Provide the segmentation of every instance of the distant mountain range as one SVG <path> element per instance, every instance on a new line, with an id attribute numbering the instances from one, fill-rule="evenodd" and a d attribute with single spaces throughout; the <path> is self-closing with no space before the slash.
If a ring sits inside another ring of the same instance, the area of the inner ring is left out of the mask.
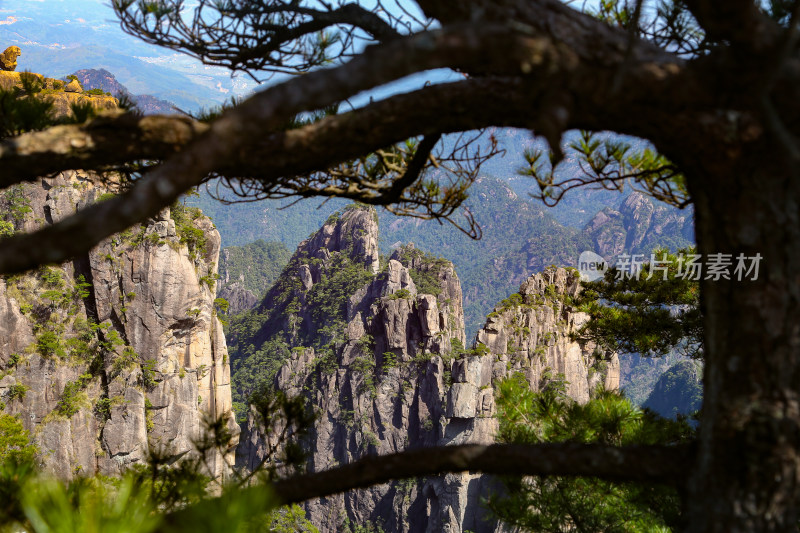
<path id="1" fill-rule="evenodd" d="M 4 0 L 0 5 L 0 48 L 16 45 L 22 49 L 18 70 L 27 70 L 58 78 L 82 69 L 105 69 L 111 73 L 134 94 L 147 94 L 173 103 L 184 110 L 191 111 L 220 104 L 235 94 L 245 94 L 257 87 L 253 81 L 243 76 L 232 79 L 229 70 L 207 67 L 181 54 L 148 44 L 121 31 L 108 2 L 101 0 L 50 0 L 46 1 Z"/>
<path id="2" fill-rule="evenodd" d="M 453 261 L 462 282 L 467 335 L 472 336 L 496 302 L 516 291 L 523 279 L 551 264 L 574 265 L 581 250 L 594 250 L 607 257 L 625 252 L 648 254 L 656 245 L 675 249 L 693 243 L 692 213 L 658 204 L 627 189 L 623 192 L 583 189 L 572 191 L 556 206 L 547 209 L 527 196 L 536 190 L 536 182 L 519 176 L 523 151 L 539 142 L 526 130 L 505 129 L 492 131 L 506 155 L 490 160 L 481 170 L 486 175 L 472 189 L 468 204 L 483 229 L 483 239 L 476 243 L 449 225 L 396 217 L 384 212 L 380 214 L 381 235 L 380 250 L 385 255 L 398 245 L 413 241 L 418 248 Z M 0 7 L 0 43 L 22 47 L 19 70 L 29 70 L 60 78 L 74 72 L 86 88 L 99 88 L 113 94 L 133 94 L 144 113 L 175 113 L 173 105 L 190 112 L 217 105 L 237 94 L 245 94 L 256 85 L 243 77 L 232 79 L 226 70 L 205 67 L 179 54 L 154 47 L 121 32 L 105 0 L 33 1 L 5 0 Z M 281 268 L 288 251 L 322 225 L 331 213 L 345 207 L 345 200 L 306 200 L 287 208 L 288 202 L 260 202 L 224 206 L 205 193 L 186 202 L 200 205 L 215 221 L 225 246 L 245 247 L 227 255 L 232 263 L 226 267 L 232 281 L 248 271 L 248 284 L 237 288 L 240 304 L 255 301 L 261 294 L 250 297 L 241 291 L 259 291 L 264 285 L 250 279 L 253 270 L 237 270 L 236 260 L 247 266 L 262 262 L 268 278 Z M 560 170 L 569 173 L 573 162 L 567 160 Z M 259 239 L 273 243 L 245 246 Z M 391 86 L 375 92 L 384 94 Z M 406 80 L 398 83 L 408 89 Z"/>
<path id="3" fill-rule="evenodd" d="M 124 95 L 128 97 L 136 103 L 137 108 L 145 114 L 173 114 L 178 112 L 174 105 L 170 102 L 158 98 L 151 95 L 134 95 L 123 85 L 119 82 L 113 74 L 104 69 L 82 69 L 73 73 L 85 89 L 100 89 L 111 94 L 116 97 Z"/>

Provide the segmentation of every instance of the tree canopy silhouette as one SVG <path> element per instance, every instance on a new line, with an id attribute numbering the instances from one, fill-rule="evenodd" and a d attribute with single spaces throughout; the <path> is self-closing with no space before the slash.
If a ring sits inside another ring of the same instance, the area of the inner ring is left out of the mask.
<path id="1" fill-rule="evenodd" d="M 124 29 L 145 39 L 260 78 L 275 73 L 305 73 L 271 86 L 223 112 L 208 124 L 183 117 L 142 117 L 129 114 L 106 115 L 80 125 L 62 125 L 7 138 L 0 143 L 0 187 L 73 168 L 103 170 L 145 160 L 151 162 L 126 192 L 36 232 L 12 236 L 0 243 L 0 272 L 15 272 L 82 254 L 101 240 L 155 214 L 191 188 L 213 177 L 222 177 L 236 190 L 262 197 L 341 196 L 415 216 L 451 219 L 476 236 L 475 223 L 457 213 L 486 150 L 466 141 L 441 153 L 441 135 L 493 126 L 527 128 L 548 141 L 550 152 L 528 154 L 528 173 L 540 183 L 542 199 L 552 202 L 573 185 L 618 187 L 626 180 L 674 204 L 694 203 L 698 255 L 762 256 L 760 275 L 754 281 L 704 277 L 700 281 L 704 337 L 704 413 L 696 453 L 669 446 L 646 450 L 575 444 L 536 448 L 537 453 L 498 448 L 436 450 L 345 466 L 353 486 L 386 480 L 386 476 L 415 475 L 455 469 L 502 470 L 512 464 L 492 462 L 495 453 L 536 473 L 656 478 L 682 486 L 689 531 L 796 531 L 800 493 L 800 230 L 799 218 L 800 103 L 798 32 L 800 3 L 788 0 L 601 1 L 588 12 L 557 0 L 418 0 L 388 5 L 384 2 L 201 1 L 190 11 L 181 0 L 142 1 L 113 0 Z M 319 113 L 362 92 L 435 67 L 456 70 L 464 79 L 408 90 L 338 113 Z M 561 146 L 562 135 L 569 129 L 616 132 L 649 140 L 654 151 L 636 154 L 614 143 Z M 344 475 L 321 473 L 281 487 L 288 501 L 344 489 Z M 565 155 L 579 154 L 582 174 L 565 176 L 558 171 Z"/>

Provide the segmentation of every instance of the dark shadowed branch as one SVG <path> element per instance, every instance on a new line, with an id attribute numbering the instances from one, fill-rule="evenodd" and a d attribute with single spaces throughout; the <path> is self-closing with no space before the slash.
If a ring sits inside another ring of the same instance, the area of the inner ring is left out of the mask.
<path id="1" fill-rule="evenodd" d="M 590 444 L 561 443 L 536 445 L 512 445 L 508 444 L 447 446 L 419 449 L 382 456 L 370 456 L 350 464 L 325 471 L 288 478 L 271 483 L 278 501 L 282 504 L 297 503 L 401 479 L 464 472 L 478 472 L 488 474 L 518 476 L 588 476 L 623 482 L 629 481 L 664 484 L 681 488 L 685 485 L 687 470 L 679 466 L 691 464 L 694 452 L 691 446 L 650 446 L 620 447 Z M 166 525 L 180 523 L 182 513 L 192 512 L 189 508 L 166 516 Z"/>
<path id="2" fill-rule="evenodd" d="M 351 55 L 364 39 L 386 42 L 399 37 L 402 22 L 379 4 L 370 10 L 356 2 L 342 3 L 336 7 L 313 2 L 221 2 L 201 0 L 192 8 L 192 17 L 187 16 L 183 0 L 162 1 L 157 11 L 129 0 L 115 0 L 112 4 L 124 31 L 149 43 L 173 49 L 197 58 L 205 63 L 247 72 L 253 77 L 264 74 L 308 72 L 333 60 Z"/>
<path id="3" fill-rule="evenodd" d="M 570 40 L 587 48 L 575 49 L 551 38 L 499 25 L 463 24 L 405 37 L 371 48 L 341 67 L 316 71 L 265 90 L 224 113 L 208 127 L 184 119 L 111 117 L 86 125 L 57 131 L 58 143 L 50 130 L 6 141 L 0 153 L 0 182 L 8 186 L 16 179 L 73 168 L 97 168 L 126 161 L 166 158 L 164 163 L 148 172 L 128 193 L 81 212 L 39 232 L 9 238 L 0 249 L 0 272 L 19 272 L 43 263 L 59 262 L 86 251 L 105 238 L 155 214 L 187 190 L 214 175 L 259 180 L 259 190 L 271 191 L 274 198 L 289 192 L 302 196 L 343 196 L 382 206 L 399 200 L 391 181 L 376 194 L 369 187 L 351 192 L 338 187 L 297 189 L 291 181 L 295 176 L 324 171 L 335 165 L 420 135 L 435 135 L 490 126 L 534 127 L 556 140 L 565 127 L 608 127 L 646 137 L 662 132 L 664 121 L 676 120 L 685 98 L 696 103 L 705 94 L 687 76 L 681 60 L 647 46 L 633 54 L 622 88 L 636 96 L 638 108 L 612 106 L 611 79 L 605 64 L 594 63 L 595 49 L 573 36 Z M 422 70 L 445 67 L 484 71 L 490 67 L 504 78 L 482 77 L 407 93 L 296 130 L 282 131 L 281 126 L 300 112 L 321 109 L 367 89 Z M 450 202 L 445 210 L 423 210 L 422 216 L 447 217 L 460 202 Z M 424 206 L 426 191 L 409 203 Z M 643 121 L 639 110 L 653 110 L 651 119 Z M 111 136 L 120 124 L 120 141 Z"/>
<path id="4" fill-rule="evenodd" d="M 735 45 L 745 45 L 757 49 L 772 45 L 772 40 L 779 35 L 779 27 L 764 14 L 753 0 L 685 0 L 686 5 L 700 24 L 714 41 L 727 41 Z"/>
<path id="5" fill-rule="evenodd" d="M 3 244 L 0 260 L 0 272 L 18 272 L 46 263 L 59 262 L 86 251 L 103 239 L 155 214 L 185 191 L 201 182 L 231 159 L 239 159 L 261 139 L 301 112 L 323 108 L 367 89 L 421 70 L 440 67 L 490 63 L 498 57 L 505 59 L 506 68 L 518 71 L 523 61 L 531 69 L 550 69 L 561 63 L 561 53 L 547 39 L 535 39 L 510 32 L 505 27 L 482 25 L 478 28 L 464 26 L 423 33 L 369 49 L 342 67 L 313 72 L 261 92 L 223 114 L 202 134 L 188 146 L 140 179 L 130 191 L 101 205 L 94 205 L 52 226 L 29 235 L 12 237 Z M 531 58 L 532 49 L 538 52 Z"/>
<path id="6" fill-rule="evenodd" d="M 2 140 L 0 146 L 0 189 L 25 181 L 32 181 L 39 177 L 70 169 L 101 170 L 109 166 L 123 164 L 145 159 L 154 160 L 167 159 L 209 129 L 209 125 L 181 116 L 140 116 L 135 114 L 114 112 L 103 116 L 81 125 L 63 125 Z"/>
<path id="7" fill-rule="evenodd" d="M 286 479 L 272 484 L 277 495 L 283 504 L 294 503 L 404 478 L 470 471 L 496 475 L 529 476 L 592 476 L 611 480 L 662 483 L 680 487 L 686 480 L 686 471 L 675 466 L 682 464 L 690 464 L 692 451 L 689 446 L 635 447 L 624 448 L 611 446 L 564 443 L 565 444 L 517 445 L 506 444 L 449 446 L 414 450 L 385 456 L 366 457 L 354 463 L 323 472 Z"/>

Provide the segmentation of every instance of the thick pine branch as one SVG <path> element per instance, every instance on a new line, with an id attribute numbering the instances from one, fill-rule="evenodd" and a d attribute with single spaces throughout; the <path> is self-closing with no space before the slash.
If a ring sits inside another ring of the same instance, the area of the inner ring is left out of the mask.
<path id="1" fill-rule="evenodd" d="M 664 54 L 638 54 L 646 59 L 630 64 L 624 87 L 652 117 L 644 122 L 636 107 L 613 107 L 609 69 L 581 59 L 586 50 L 575 51 L 548 38 L 517 33 L 504 26 L 462 24 L 431 32 L 425 32 L 373 48 L 339 68 L 318 71 L 263 91 L 223 115 L 208 128 L 182 119 L 103 119 L 99 123 L 59 131 L 60 142 L 54 142 L 52 132 L 43 132 L 5 142 L 0 153 L 0 183 L 5 185 L 43 173 L 78 167 L 98 168 L 103 165 L 141 159 L 158 159 L 174 153 L 167 161 L 138 181 L 130 192 L 79 213 L 39 232 L 9 238 L 0 249 L 0 272 L 19 272 L 43 263 L 60 262 L 87 251 L 103 239 L 149 217 L 213 173 L 277 181 L 284 176 L 316 170 L 417 135 L 433 135 L 493 125 L 531 127 L 555 140 L 566 127 L 592 128 L 609 127 L 646 137 L 659 132 L 651 128 L 673 119 L 686 101 L 696 101 L 703 93 L 686 77 L 681 61 L 657 62 Z M 300 112 L 323 108 L 359 92 L 421 70 L 444 67 L 484 70 L 488 67 L 513 76 L 506 79 L 481 78 L 447 86 L 437 86 L 382 101 L 351 113 L 333 117 L 305 129 L 280 132 L 281 125 Z M 115 120 L 121 121 L 121 149 L 115 151 L 112 133 L 116 128 Z M 363 200 L 385 205 L 394 199 L 389 194 L 383 198 Z M 173 153 L 190 140 L 183 150 Z"/>
<path id="2" fill-rule="evenodd" d="M 531 69 L 552 69 L 560 64 L 564 51 L 556 50 L 549 40 L 524 37 L 510 32 L 504 26 L 483 26 L 479 27 L 460 26 L 421 34 L 369 49 L 346 65 L 333 69 L 318 71 L 263 91 L 225 113 L 191 144 L 137 182 L 132 190 L 114 199 L 88 208 L 52 226 L 31 234 L 10 237 L 0 249 L 0 272 L 19 272 L 47 263 L 60 262 L 87 251 L 101 240 L 157 213 L 191 187 L 200 183 L 210 174 L 223 168 L 232 159 L 245 160 L 249 149 L 300 112 L 323 108 L 360 92 L 419 71 L 434 68 L 488 64 L 500 57 L 508 70 L 517 70 L 522 62 Z"/>
<path id="3" fill-rule="evenodd" d="M 766 47 L 772 46 L 780 33 L 778 25 L 761 12 L 753 0 L 685 0 L 686 5 L 711 39 L 715 41 L 728 41 L 735 46 L 744 47 L 751 50 L 762 50 Z"/>
<path id="4" fill-rule="evenodd" d="M 418 449 L 385 456 L 366 457 L 351 464 L 318 473 L 304 475 L 275 482 L 273 487 L 278 498 L 284 504 L 295 503 L 400 479 L 470 471 L 488 474 L 518 476 L 590 476 L 616 481 L 629 481 L 665 484 L 682 488 L 688 473 L 675 465 L 692 464 L 692 450 L 690 446 L 660 446 L 620 447 L 591 444 L 561 443 L 563 444 L 517 445 L 507 444 L 479 445 L 475 444 Z"/>
<path id="5" fill-rule="evenodd" d="M 173 155 L 209 129 L 209 125 L 182 116 L 140 116 L 129 113 L 111 113 L 81 125 L 62 125 L 0 141 L 0 188 L 5 188 L 14 184 L 70 169 L 99 170 L 109 166 L 125 164 L 140 160 L 161 160 Z"/>
<path id="6" fill-rule="evenodd" d="M 280 504 L 292 504 L 401 479 L 464 472 L 479 472 L 484 474 L 518 476 L 580 476 L 597 477 L 613 481 L 653 483 L 683 488 L 686 482 L 688 470 L 679 466 L 692 464 L 694 451 L 690 445 L 619 447 L 595 444 L 559 443 L 561 444 L 518 445 L 506 444 L 480 445 L 474 444 L 417 449 L 383 456 L 369 456 L 350 464 L 317 473 L 308 474 L 277 481 L 271 485 Z M 166 526 L 181 523 L 183 514 L 193 512 L 188 508 L 166 516 Z"/>

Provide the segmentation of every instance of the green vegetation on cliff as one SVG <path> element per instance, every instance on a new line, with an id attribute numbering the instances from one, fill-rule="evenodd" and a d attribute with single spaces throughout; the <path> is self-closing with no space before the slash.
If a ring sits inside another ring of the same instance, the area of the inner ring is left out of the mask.
<path id="1" fill-rule="evenodd" d="M 609 532 L 630 533 L 668 531 L 680 525 L 680 499 L 677 491 L 671 487 L 633 483 L 617 483 L 588 477 L 507 477 L 503 479 L 506 490 L 490 499 L 490 508 L 507 524 L 525 531 L 559 533 L 566 531 L 581 533 Z M 517 444 L 567 443 L 596 443 L 618 446 L 675 444 L 688 442 L 694 438 L 694 430 L 684 421 L 675 421 L 662 418 L 652 412 L 639 409 L 617 392 L 599 390 L 588 403 L 581 405 L 565 397 L 563 382 L 551 382 L 540 392 L 531 391 L 525 378 L 519 374 L 501 383 L 497 398 L 498 417 L 500 424 L 498 441 Z"/>
<path id="2" fill-rule="evenodd" d="M 32 444 L 28 431 L 25 430 L 20 419 L 14 416 L 0 412 L 0 468 L 2 468 L 2 464 L 8 461 L 21 462 L 32 461 L 37 452 L 37 448 Z"/>
<path id="3" fill-rule="evenodd" d="M 290 347 L 314 346 L 323 364 L 333 354 L 336 343 L 340 343 L 343 336 L 349 297 L 372 280 L 373 276 L 365 264 L 356 260 L 353 248 L 353 236 L 344 234 L 344 242 L 338 244 L 342 249 L 329 251 L 327 259 L 309 256 L 309 250 L 300 249 L 293 256 L 257 308 L 231 317 L 226 336 L 231 360 L 234 407 L 240 419 L 244 416 L 248 399 L 263 383 L 271 383 L 277 372 L 290 355 Z M 307 291 L 300 280 L 300 272 L 305 269 L 309 274 L 314 269 L 316 280 Z M 327 220 L 331 225 L 339 221 L 341 213 L 337 212 Z"/>
<path id="4" fill-rule="evenodd" d="M 230 246 L 223 249 L 221 254 L 219 270 L 222 285 L 236 282 L 240 282 L 244 288 L 250 291 L 257 297 L 263 296 L 276 280 L 291 257 L 291 253 L 282 242 L 267 242 L 260 239 L 254 242 L 241 246 Z"/>
<path id="5" fill-rule="evenodd" d="M 595 248 L 592 239 L 598 231 L 636 234 L 643 243 L 636 246 L 661 246 L 686 245 L 688 241 L 680 233 L 684 227 L 675 225 L 640 227 L 626 218 L 627 226 L 609 218 L 609 227 L 594 228 L 594 233 L 564 226 L 554 219 L 549 210 L 513 192 L 505 180 L 482 176 L 470 189 L 470 197 L 466 203 L 482 229 L 482 239 L 475 241 L 451 225 L 394 216 L 386 211 L 379 211 L 381 229 L 380 244 L 382 253 L 389 254 L 392 249 L 402 244 L 412 242 L 421 250 L 431 252 L 452 262 L 456 267 L 462 286 L 467 337 L 472 338 L 495 303 L 515 292 L 528 276 L 552 264 L 560 266 L 574 266 L 580 253 Z M 311 200 L 302 201 L 288 208 L 282 202 L 245 203 L 223 206 L 205 194 L 191 200 L 215 220 L 225 246 L 242 246 L 257 239 L 276 240 L 291 249 L 326 221 L 332 211 L 345 207 L 345 201 L 333 199 L 321 208 L 319 203 Z"/>
<path id="6" fill-rule="evenodd" d="M 591 320 L 581 328 L 577 336 L 582 340 L 591 340 L 610 350 L 626 353 L 637 353 L 647 356 L 660 357 L 677 350 L 690 357 L 701 358 L 703 353 L 702 318 L 699 302 L 699 283 L 686 275 L 687 259 L 695 251 L 682 249 L 678 255 L 657 249 L 653 252 L 659 263 L 653 264 L 645 263 L 636 275 L 613 268 L 608 270 L 603 279 L 586 283 L 577 302 L 581 309 L 590 315 Z"/>

